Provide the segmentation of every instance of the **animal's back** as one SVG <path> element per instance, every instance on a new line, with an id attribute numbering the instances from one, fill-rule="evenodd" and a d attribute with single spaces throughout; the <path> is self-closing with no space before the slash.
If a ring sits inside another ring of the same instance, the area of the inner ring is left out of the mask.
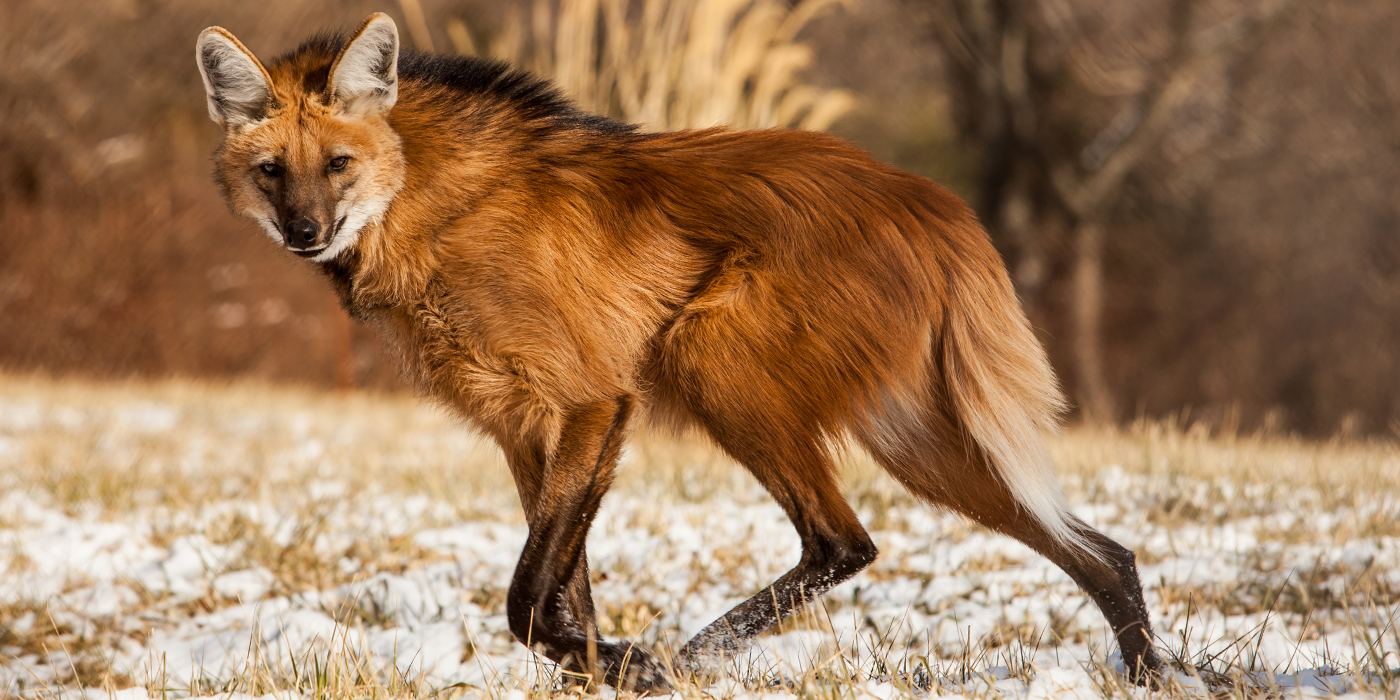
<path id="1" fill-rule="evenodd" d="M 420 173 L 475 167 L 474 144 L 502 121 L 548 125 L 514 143 L 521 167 L 497 175 L 487 203 L 455 227 L 459 248 L 445 269 L 461 286 L 447 292 L 465 309 L 513 284 L 521 291 L 514 313 L 490 313 L 510 350 L 548 347 L 552 365 L 569 364 L 551 382 L 563 395 L 626 390 L 651 400 L 656 415 L 757 442 L 785 432 L 804 447 L 852 432 L 925 498 L 946 485 L 948 469 L 989 471 L 1059 537 L 1073 540 L 1040 440 L 1055 424 L 1062 399 L 1042 350 L 1029 330 L 999 257 L 966 203 L 934 182 L 887 167 L 842 140 L 810 132 L 708 130 L 649 135 L 575 110 L 548 85 L 496 63 L 411 55 L 404 65 L 403 114 L 396 125 L 411 138 L 416 127 L 454 133 L 460 138 L 409 156 L 444 161 Z M 977 445 L 969 455 L 948 447 L 966 434 Z M 480 270 L 493 267 L 493 253 L 503 258 L 495 276 L 483 279 Z M 481 198 L 481 192 L 459 192 L 464 205 Z"/>
<path id="2" fill-rule="evenodd" d="M 811 397 L 814 412 L 833 411 L 873 397 L 881 388 L 911 381 L 925 383 L 925 364 L 940 336 L 947 307 L 962 300 L 949 298 L 951 277 L 995 276 L 1001 261 L 964 203 L 936 183 L 886 167 L 845 142 L 823 134 L 778 130 L 742 132 L 714 131 L 669 133 L 635 146 L 657 190 L 656 202 L 681 237 L 706 261 L 706 271 L 665 336 L 672 339 L 699 316 L 725 314 L 727 322 L 750 326 L 743 342 L 771 375 L 785 370 L 795 392 Z M 819 403 L 814 397 L 825 385 L 844 394 Z M 1014 296 L 997 302 L 1015 304 Z"/>
<path id="3" fill-rule="evenodd" d="M 712 258 L 689 300 L 662 333 L 647 376 L 666 416 L 729 435 L 733 453 L 788 440 L 787 451 L 824 450 L 815 444 L 853 434 L 899 479 L 924 498 L 963 510 L 957 482 L 963 474 L 1006 490 L 1057 539 L 1079 547 L 1042 444 L 1044 434 L 1056 426 L 1063 400 L 1048 362 L 1019 305 L 1002 262 L 967 205 L 938 184 L 882 165 L 843 141 L 821 134 L 773 130 L 756 132 L 706 131 L 663 135 L 635 148 L 651 156 L 663 207 L 683 238 Z"/>

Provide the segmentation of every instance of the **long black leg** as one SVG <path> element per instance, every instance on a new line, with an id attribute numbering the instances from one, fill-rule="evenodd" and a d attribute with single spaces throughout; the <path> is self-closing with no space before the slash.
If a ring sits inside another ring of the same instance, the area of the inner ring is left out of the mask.
<path id="1" fill-rule="evenodd" d="M 524 512 L 530 517 L 535 511 L 543 483 L 546 465 L 545 451 L 541 445 L 528 445 L 506 450 L 506 457 L 513 475 Z M 582 627 L 585 633 L 596 634 L 596 616 L 588 570 L 586 548 L 585 544 L 580 550 L 577 561 L 565 587 L 563 595 L 571 618 Z"/>
<path id="2" fill-rule="evenodd" d="M 1063 569 L 1096 603 L 1113 629 L 1130 679 L 1139 684 L 1150 684 L 1161 670 L 1162 664 L 1153 642 L 1153 634 L 1136 566 L 1134 553 L 1076 518 L 1074 525 L 1098 552 L 1102 552 L 1107 563 L 1089 560 L 1077 552 L 1064 551 L 1060 546 L 1045 554 Z"/>
<path id="3" fill-rule="evenodd" d="M 932 465 L 884 450 L 878 441 L 868 439 L 863 441 L 879 463 L 918 496 L 965 515 L 988 528 L 1017 539 L 1052 561 L 1072 578 L 1096 603 L 1114 630 L 1130 677 L 1139 684 L 1150 684 L 1162 663 L 1152 643 L 1150 620 L 1144 601 L 1133 553 L 1076 518 L 1071 522 L 1089 548 L 1103 555 L 1101 559 L 1088 555 L 1080 548 L 1057 540 L 1045 525 L 1025 511 L 980 452 L 962 447 L 966 444 L 956 439 L 958 430 L 944 428 L 948 436 L 943 443 L 942 460 Z"/>
<path id="4" fill-rule="evenodd" d="M 875 559 L 878 551 L 837 488 L 829 455 L 816 446 L 789 446 L 781 451 L 769 449 L 734 449 L 733 445 L 724 447 L 737 457 L 741 454 L 743 462 L 784 509 L 801 536 L 803 551 L 800 563 L 769 586 L 737 606 L 688 641 L 680 656 L 696 672 L 709 673 L 726 658 L 745 650 L 753 638 L 816 599 L 832 587 L 852 577 Z"/>
<path id="5" fill-rule="evenodd" d="M 544 471 L 533 512 L 529 514 L 530 531 L 507 596 L 507 618 L 512 634 L 567 669 L 588 673 L 611 685 L 643 691 L 658 691 L 670 688 L 665 668 L 645 652 L 628 645 L 601 641 L 573 616 L 568 599 L 571 579 L 587 570 L 580 565 L 585 539 L 602 499 L 612 481 L 632 403 L 630 398 L 579 406 L 566 414 L 557 446 Z"/>

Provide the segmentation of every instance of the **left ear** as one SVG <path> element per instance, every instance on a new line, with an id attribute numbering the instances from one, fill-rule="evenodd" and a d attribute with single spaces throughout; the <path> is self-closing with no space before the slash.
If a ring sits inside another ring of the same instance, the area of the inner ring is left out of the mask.
<path id="1" fill-rule="evenodd" d="M 387 111 L 395 104 L 397 97 L 397 61 L 399 50 L 397 27 L 390 17 L 382 13 L 375 13 L 366 20 L 352 38 L 341 50 L 330 70 L 328 93 L 341 112 L 363 116 Z"/>

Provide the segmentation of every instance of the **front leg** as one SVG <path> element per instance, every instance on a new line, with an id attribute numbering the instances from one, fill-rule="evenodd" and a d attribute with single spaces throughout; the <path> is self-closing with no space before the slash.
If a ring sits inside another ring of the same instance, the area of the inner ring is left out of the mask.
<path id="1" fill-rule="evenodd" d="M 507 602 L 507 619 L 514 636 L 568 670 L 584 672 L 613 686 L 641 691 L 668 691 L 667 671 L 648 654 L 629 645 L 599 641 L 590 623 L 575 619 L 578 603 L 571 604 L 571 580 L 586 569 L 581 562 L 586 536 L 603 496 L 612 482 L 633 400 L 629 396 L 614 400 L 583 405 L 566 412 L 555 452 L 546 463 L 533 506 L 527 514 L 531 530 L 510 586 Z"/>
<path id="2" fill-rule="evenodd" d="M 544 448 L 535 442 L 523 444 L 501 441 L 517 489 L 522 507 L 528 518 L 535 510 L 543 483 L 547 459 Z M 564 596 L 567 609 L 572 619 L 580 625 L 585 633 L 597 636 L 595 611 L 591 590 L 585 545 L 580 551 L 574 568 L 565 587 Z"/>

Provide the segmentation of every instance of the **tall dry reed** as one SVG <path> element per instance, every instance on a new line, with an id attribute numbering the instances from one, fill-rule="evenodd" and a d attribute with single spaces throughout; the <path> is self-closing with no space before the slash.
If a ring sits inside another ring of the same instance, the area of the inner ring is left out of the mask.
<path id="1" fill-rule="evenodd" d="M 803 82 L 802 72 L 812 60 L 812 49 L 797 38 L 803 27 L 838 0 L 802 0 L 792 7 L 778 0 L 536 0 L 529 12 L 511 12 L 502 31 L 486 46 L 478 45 L 461 19 L 448 18 L 445 28 L 457 52 L 503 59 L 554 81 L 584 108 L 656 131 L 728 125 L 740 128 L 792 127 L 823 131 L 854 106 L 855 98 L 846 90 L 821 88 Z M 417 0 L 404 0 L 406 8 Z"/>

